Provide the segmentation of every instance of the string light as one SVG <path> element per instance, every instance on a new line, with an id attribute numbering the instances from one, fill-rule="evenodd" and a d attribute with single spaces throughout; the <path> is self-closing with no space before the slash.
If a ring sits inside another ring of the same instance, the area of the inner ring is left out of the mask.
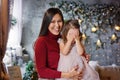
<path id="1" fill-rule="evenodd" d="M 116 45 L 111 45 L 111 43 L 118 43 L 116 44 L 120 45 L 120 43 L 118 39 L 119 39 L 119 36 L 116 35 L 120 35 L 116 33 L 119 31 L 120 31 L 120 25 L 117 25 L 116 22 L 119 21 L 119 11 L 118 11 L 120 7 L 120 6 L 115 5 L 111 5 L 103 4 L 105 5 L 100 4 L 96 4 L 92 6 L 86 5 L 81 5 L 76 3 L 76 7 L 74 7 L 75 2 L 73 5 L 72 2 L 73 1 L 70 1 L 72 8 L 69 8 L 69 4 L 63 1 L 62 4 L 63 5 L 59 4 L 58 4 L 63 11 L 67 13 L 67 14 L 71 12 L 75 12 L 76 13 L 71 13 L 73 18 L 73 19 L 77 18 L 79 23 L 80 24 L 82 29 L 84 33 L 81 38 L 85 40 L 85 44 L 87 44 L 88 45 L 86 49 L 88 49 L 89 52 L 87 53 L 95 53 L 94 57 L 98 56 L 99 58 L 99 56 L 96 52 L 92 52 L 96 49 L 95 48 L 99 49 L 98 48 L 106 47 L 108 48 L 103 48 L 102 51 L 101 49 L 101 53 L 105 51 L 103 50 L 104 49 L 108 49 L 110 47 L 114 47 Z M 107 53 L 104 54 L 102 56 L 107 58 L 108 60 L 111 59 L 110 56 L 108 55 L 109 56 L 104 55 Z M 117 50 L 118 53 L 120 50 L 117 46 L 118 49 L 111 49 L 114 51 Z M 94 46 L 93 44 L 95 39 L 97 39 Z M 64 5 L 65 5 L 67 4 L 68 8 L 64 7 Z M 111 36 L 111 32 L 115 34 L 113 34 Z M 120 60 L 119 59 L 115 59 L 118 60 L 120 63 Z M 120 56 L 116 54 L 115 56 L 119 56 L 118 57 Z M 92 40 L 90 39 L 94 38 L 94 40 Z M 111 52 L 109 52 L 109 53 L 113 53 Z M 115 25 L 114 27 L 112 26 Z M 98 37 L 99 39 L 96 38 Z M 118 14 L 118 18 L 117 16 Z M 107 50 L 107 52 L 109 51 Z M 111 61 L 113 60 L 109 60 Z M 71 15 L 70 16 L 71 18 Z M 92 33 L 94 34 L 91 34 Z"/>
<path id="2" fill-rule="evenodd" d="M 97 30 L 97 28 L 96 27 L 92 27 L 91 31 L 94 32 L 98 31 Z"/>
<path id="3" fill-rule="evenodd" d="M 82 35 L 82 39 L 85 40 L 87 38 L 84 32 Z"/>
<path id="4" fill-rule="evenodd" d="M 116 25 L 115 26 L 115 30 L 120 31 L 120 26 Z"/>
<path id="5" fill-rule="evenodd" d="M 111 37 L 111 40 L 114 41 L 117 39 L 116 33 L 115 35 L 114 33 Z"/>
<path id="6" fill-rule="evenodd" d="M 97 46 L 100 47 L 101 47 L 102 44 L 100 39 L 98 39 L 96 43 Z"/>
<path id="7" fill-rule="evenodd" d="M 79 19 L 78 20 L 79 24 L 81 24 L 83 20 Z"/>

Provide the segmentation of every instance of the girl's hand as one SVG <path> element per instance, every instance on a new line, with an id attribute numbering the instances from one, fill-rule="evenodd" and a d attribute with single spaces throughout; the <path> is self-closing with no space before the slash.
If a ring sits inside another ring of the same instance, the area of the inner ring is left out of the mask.
<path id="1" fill-rule="evenodd" d="M 85 58 L 87 62 L 88 63 L 90 59 L 90 54 L 88 54 L 84 53 L 83 55 Z"/>
<path id="2" fill-rule="evenodd" d="M 88 63 L 90 59 L 90 55 L 88 54 L 86 54 L 86 57 L 85 57 L 87 61 L 87 63 Z"/>
<path id="3" fill-rule="evenodd" d="M 70 29 L 67 34 L 67 40 L 73 42 L 75 37 L 74 31 L 75 33 L 74 29 Z"/>
<path id="4" fill-rule="evenodd" d="M 74 29 L 75 41 L 80 41 L 81 36 L 79 32 L 79 29 Z"/>

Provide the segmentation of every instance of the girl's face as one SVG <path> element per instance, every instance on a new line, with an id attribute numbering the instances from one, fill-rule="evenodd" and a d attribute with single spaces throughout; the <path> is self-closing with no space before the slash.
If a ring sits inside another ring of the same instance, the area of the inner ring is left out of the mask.
<path id="1" fill-rule="evenodd" d="M 56 14 L 53 18 L 48 28 L 48 29 L 51 33 L 55 35 L 59 35 L 60 32 L 63 26 L 63 22 L 61 16 L 58 14 Z"/>
<path id="2" fill-rule="evenodd" d="M 79 36 L 79 29 L 74 28 L 70 28 L 68 31 L 67 36 L 66 35 L 67 40 L 72 40 L 72 43 L 74 43 L 76 38 L 80 37 Z"/>
<path id="3" fill-rule="evenodd" d="M 72 29 L 69 29 L 68 34 L 70 35 L 79 36 L 79 29 L 74 28 L 70 28 Z"/>

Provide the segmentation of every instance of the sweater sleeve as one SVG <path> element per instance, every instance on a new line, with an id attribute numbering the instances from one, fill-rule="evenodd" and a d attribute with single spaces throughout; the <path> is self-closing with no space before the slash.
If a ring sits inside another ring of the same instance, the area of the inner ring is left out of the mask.
<path id="1" fill-rule="evenodd" d="M 52 68 L 47 67 L 47 56 L 46 58 L 47 54 L 47 47 L 44 40 L 42 39 L 38 39 L 36 42 L 34 49 L 35 51 L 35 61 L 37 70 L 39 77 L 44 78 L 60 78 L 61 76 L 61 72 L 60 72 L 56 70 L 50 69 Z"/>

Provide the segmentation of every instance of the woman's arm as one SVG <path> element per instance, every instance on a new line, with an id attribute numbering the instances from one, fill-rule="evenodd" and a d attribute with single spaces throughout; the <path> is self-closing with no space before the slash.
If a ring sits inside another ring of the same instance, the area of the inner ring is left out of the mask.
<path id="1" fill-rule="evenodd" d="M 36 68 L 38 73 L 41 78 L 60 78 L 61 76 L 61 72 L 58 71 L 50 68 L 49 66 L 48 68 L 47 57 L 47 47 L 44 39 L 42 38 L 43 39 L 38 39 L 35 44 L 34 50 L 35 52 L 35 58 Z"/>

